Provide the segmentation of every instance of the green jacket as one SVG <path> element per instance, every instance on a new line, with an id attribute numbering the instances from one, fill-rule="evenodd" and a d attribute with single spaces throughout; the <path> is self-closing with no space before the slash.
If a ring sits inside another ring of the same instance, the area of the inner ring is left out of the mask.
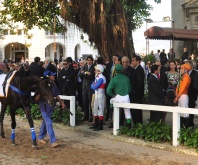
<path id="1" fill-rule="evenodd" d="M 126 76 L 121 73 L 117 74 L 113 79 L 112 78 L 107 88 L 107 91 L 106 91 L 108 95 L 112 97 L 114 95 L 118 95 L 116 94 L 123 96 L 124 96 L 130 93 L 131 89 L 131 86 L 130 79 Z"/>

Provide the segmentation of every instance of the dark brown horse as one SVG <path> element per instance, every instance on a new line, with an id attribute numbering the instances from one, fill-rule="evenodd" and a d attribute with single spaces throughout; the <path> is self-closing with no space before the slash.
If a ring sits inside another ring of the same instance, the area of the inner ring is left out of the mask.
<path id="1" fill-rule="evenodd" d="M 22 108 L 24 110 L 27 120 L 28 118 L 29 125 L 31 129 L 32 140 L 33 142 L 33 147 L 37 146 L 36 138 L 36 134 L 34 130 L 34 124 L 31 115 L 30 103 L 31 99 L 31 91 L 33 88 L 37 90 L 41 96 L 42 97 L 49 103 L 54 103 L 54 99 L 51 92 L 50 88 L 46 82 L 39 77 L 35 76 L 28 76 L 30 75 L 23 76 L 18 72 L 17 71 L 10 83 L 10 88 L 9 86 L 7 97 L 1 97 L 0 100 L 1 104 L 2 104 L 0 116 L 0 133 L 3 139 L 5 137 L 3 125 L 4 116 L 6 109 L 9 104 L 10 108 L 10 112 L 12 123 L 11 122 L 12 132 L 10 139 L 11 137 L 12 144 L 16 145 L 15 144 L 15 132 L 16 124 L 15 113 L 18 108 Z"/>

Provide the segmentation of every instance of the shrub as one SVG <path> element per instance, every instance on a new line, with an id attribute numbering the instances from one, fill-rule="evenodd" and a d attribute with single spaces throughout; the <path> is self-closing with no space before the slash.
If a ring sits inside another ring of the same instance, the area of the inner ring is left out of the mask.
<path id="1" fill-rule="evenodd" d="M 60 111 L 62 110 L 58 107 L 56 107 L 53 112 L 52 117 L 53 121 L 58 122 L 63 122 L 63 124 L 68 125 L 70 124 L 70 113 L 68 109 L 66 110 Z M 31 114 L 33 119 L 41 119 L 42 117 L 39 106 L 38 104 L 31 104 Z M 81 118 L 82 120 L 83 115 L 81 111 L 77 109 L 75 115 L 75 119 L 76 125 L 79 125 L 81 122 Z M 24 116 L 24 112 L 23 109 L 19 108 L 18 110 L 17 108 L 16 115 L 23 116 Z M 10 107 L 8 106 L 5 113 L 8 115 L 10 115 Z"/>
<path id="2" fill-rule="evenodd" d="M 172 131 L 171 126 L 162 124 L 161 122 L 155 123 L 156 122 L 152 122 L 148 124 L 142 124 L 140 123 L 133 127 L 134 128 L 129 129 L 125 127 L 121 128 L 119 131 L 120 134 L 124 134 L 125 135 L 144 139 L 145 141 L 160 142 L 171 142 L 172 136 Z"/>

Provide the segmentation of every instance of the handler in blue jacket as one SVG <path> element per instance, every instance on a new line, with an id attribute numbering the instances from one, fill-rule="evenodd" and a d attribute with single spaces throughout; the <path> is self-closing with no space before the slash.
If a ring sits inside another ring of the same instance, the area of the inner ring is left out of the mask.
<path id="1" fill-rule="evenodd" d="M 42 115 L 43 121 L 42 126 L 41 124 L 40 131 L 38 137 L 38 142 L 43 143 L 41 144 L 46 144 L 47 142 L 44 138 L 48 133 L 48 135 L 50 139 L 51 147 L 55 147 L 59 145 L 58 144 L 56 141 L 56 137 L 54 132 L 52 123 L 52 119 L 51 119 L 53 111 L 54 111 L 55 105 L 51 105 L 47 102 L 39 98 L 39 95 L 37 95 L 35 99 L 37 101 L 39 101 L 40 110 Z M 67 107 L 65 106 L 64 102 L 59 98 L 61 97 L 57 96 L 61 93 L 60 92 L 57 86 L 54 81 L 55 81 L 55 75 L 57 74 L 50 71 L 45 71 L 44 73 L 44 77 L 49 77 L 49 84 L 51 88 L 53 96 L 59 101 L 62 106 L 63 109 Z"/>

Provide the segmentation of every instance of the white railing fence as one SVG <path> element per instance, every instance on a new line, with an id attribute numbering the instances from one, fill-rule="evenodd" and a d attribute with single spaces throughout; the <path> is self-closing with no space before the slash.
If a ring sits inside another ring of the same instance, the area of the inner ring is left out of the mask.
<path id="1" fill-rule="evenodd" d="M 75 104 L 76 100 L 75 102 L 75 96 L 71 96 L 59 95 L 59 97 L 63 100 L 70 100 L 70 112 L 73 114 L 70 114 L 70 126 L 74 127 L 75 125 Z M 31 96 L 34 96 L 34 92 L 31 92 Z"/>
<path id="2" fill-rule="evenodd" d="M 151 110 L 160 111 L 171 112 L 173 117 L 173 121 L 172 126 L 173 126 L 172 141 L 173 139 L 172 144 L 174 146 L 178 146 L 179 144 L 178 140 L 179 136 L 180 124 L 180 113 L 197 114 L 198 114 L 198 111 L 194 108 L 183 108 L 179 107 L 163 106 L 154 105 L 142 104 L 123 103 L 122 103 L 113 103 L 114 110 L 113 123 L 113 135 L 118 135 L 119 123 L 119 109 L 122 108 L 139 109 L 150 111 Z"/>
<path id="3" fill-rule="evenodd" d="M 70 126 L 74 127 L 75 125 L 75 96 L 69 96 L 59 95 L 62 100 L 70 100 L 70 112 L 73 114 L 70 114 Z"/>

